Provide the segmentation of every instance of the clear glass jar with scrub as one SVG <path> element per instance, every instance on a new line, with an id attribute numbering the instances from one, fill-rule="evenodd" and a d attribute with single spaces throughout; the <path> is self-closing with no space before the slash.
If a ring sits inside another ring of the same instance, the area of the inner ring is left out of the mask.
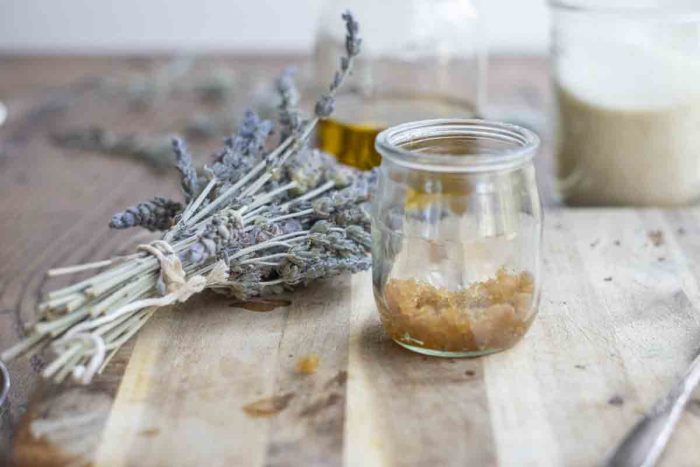
<path id="1" fill-rule="evenodd" d="M 700 199 L 700 4 L 695 0 L 552 0 L 550 4 L 552 12 L 552 72 L 556 95 L 557 149 L 557 174 L 558 190 L 563 201 L 571 205 L 613 205 L 668 206 L 687 205 Z"/>
<path id="2" fill-rule="evenodd" d="M 451 117 L 471 118 L 478 114 L 485 99 L 486 48 L 477 0 L 332 0 L 327 2 L 319 22 L 315 47 L 314 74 L 319 86 L 325 89 L 328 77 L 337 69 L 337 59 L 343 47 L 343 31 L 336 26 L 342 11 L 351 10 L 359 22 L 362 41 L 362 52 L 357 58 L 351 75 L 337 99 L 336 111 L 331 118 L 320 122 L 317 133 L 317 142 L 320 149 L 335 155 L 344 163 L 365 169 L 378 165 L 380 159 L 374 148 L 374 139 L 381 130 L 401 122 L 428 118 Z"/>
<path id="3" fill-rule="evenodd" d="M 373 203 L 373 283 L 375 298 L 384 328 L 391 338 L 404 347 L 423 354 L 449 357 L 482 355 L 506 349 L 519 341 L 527 331 L 537 312 L 540 286 L 540 259 L 542 212 L 532 159 L 539 145 L 539 138 L 531 131 L 512 125 L 478 120 L 442 119 L 401 124 L 381 132 L 376 140 L 376 147 L 382 158 L 377 191 Z"/>

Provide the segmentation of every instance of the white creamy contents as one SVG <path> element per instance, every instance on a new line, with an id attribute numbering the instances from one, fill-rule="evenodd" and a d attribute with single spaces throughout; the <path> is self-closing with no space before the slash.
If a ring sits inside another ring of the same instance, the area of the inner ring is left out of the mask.
<path id="1" fill-rule="evenodd" d="M 557 65 L 557 94 L 559 106 L 558 131 L 558 175 L 562 197 L 567 203 L 577 205 L 625 204 L 634 205 L 683 205 L 700 198 L 700 57 L 682 55 L 669 48 L 661 49 L 648 44 L 641 46 L 621 46 L 606 43 L 595 49 L 569 50 Z"/>

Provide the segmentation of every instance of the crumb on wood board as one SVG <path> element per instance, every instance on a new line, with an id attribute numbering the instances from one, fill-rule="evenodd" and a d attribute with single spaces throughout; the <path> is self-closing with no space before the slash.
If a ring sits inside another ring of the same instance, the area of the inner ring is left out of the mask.
<path id="1" fill-rule="evenodd" d="M 251 417 L 260 418 L 273 416 L 285 409 L 294 396 L 292 392 L 261 399 L 248 404 L 242 407 L 244 412 Z"/>
<path id="2" fill-rule="evenodd" d="M 320 363 L 320 359 L 318 355 L 312 354 L 308 354 L 298 359 L 296 365 L 296 372 L 300 374 L 306 375 L 310 375 L 316 372 Z"/>
<path id="3" fill-rule="evenodd" d="M 652 242 L 653 246 L 658 247 L 664 244 L 664 236 L 662 231 L 660 230 L 653 230 L 647 232 L 647 235 L 650 241 Z"/>

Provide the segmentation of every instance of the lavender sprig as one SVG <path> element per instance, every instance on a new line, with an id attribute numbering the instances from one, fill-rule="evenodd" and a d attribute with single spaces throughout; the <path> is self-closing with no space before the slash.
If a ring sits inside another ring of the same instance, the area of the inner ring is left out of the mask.
<path id="1" fill-rule="evenodd" d="M 261 120 L 255 112 L 247 110 L 236 134 L 226 140 L 224 150 L 218 157 L 212 168 L 212 172 L 218 179 L 230 184 L 241 178 L 261 157 L 265 142 L 273 130 L 273 123 L 267 120 Z"/>
<path id="2" fill-rule="evenodd" d="M 183 140 L 179 138 L 173 138 L 172 143 L 173 148 L 176 158 L 176 166 L 181 175 L 181 184 L 186 201 L 189 202 L 199 191 L 199 185 L 197 172 L 193 165 L 192 158 Z"/>
<path id="3" fill-rule="evenodd" d="M 283 71 L 276 83 L 276 88 L 280 97 L 279 114 L 280 138 L 283 140 L 290 136 L 298 131 L 302 123 L 301 115 L 297 107 L 299 102 L 299 93 L 294 82 L 295 68 L 289 67 Z"/>
<path id="4" fill-rule="evenodd" d="M 166 230 L 172 226 L 174 218 L 182 209 L 182 205 L 177 202 L 160 197 L 157 197 L 152 200 L 140 203 L 122 212 L 116 214 L 111 218 L 110 227 L 117 229 L 123 229 L 140 226 L 152 231 L 161 230 Z"/>
<path id="5" fill-rule="evenodd" d="M 359 23 L 356 21 L 351 13 L 348 11 L 341 15 L 346 24 L 346 28 L 345 49 L 346 55 L 340 58 L 340 70 L 336 72 L 327 93 L 322 95 L 317 102 L 315 108 L 315 113 L 318 118 L 326 118 L 333 113 L 335 105 L 335 94 L 351 70 L 352 59 L 360 53 L 361 41 L 359 37 Z"/>

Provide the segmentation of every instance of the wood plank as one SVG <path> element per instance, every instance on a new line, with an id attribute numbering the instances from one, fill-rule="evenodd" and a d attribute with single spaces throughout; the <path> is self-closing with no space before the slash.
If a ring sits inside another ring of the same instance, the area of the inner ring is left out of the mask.
<path id="1" fill-rule="evenodd" d="M 700 334 L 700 316 L 698 312 L 697 279 L 690 275 L 682 254 L 677 248 L 673 233 L 654 211 L 611 210 L 602 211 L 588 210 L 568 214 L 566 221 L 575 232 L 576 246 L 583 260 L 584 279 L 594 286 L 593 291 L 601 306 L 598 316 L 604 317 L 608 323 L 600 323 L 598 328 L 608 327 L 612 333 L 609 346 L 610 358 L 624 377 L 619 387 L 610 386 L 610 402 L 617 396 L 618 404 L 608 404 L 620 409 L 618 415 L 624 426 L 615 423 L 605 434 L 609 439 L 608 450 L 614 446 L 645 410 L 670 389 L 673 382 L 680 376 L 697 353 Z M 697 425 L 687 425 L 677 435 L 663 459 L 665 465 L 683 465 L 700 458 L 700 448 L 692 439 L 697 439 Z M 650 234 L 660 228 L 666 240 L 658 246 Z"/>
<path id="2" fill-rule="evenodd" d="M 168 459 L 169 465 L 200 465 L 204 462 L 213 465 L 260 465 L 266 453 L 269 419 L 250 420 L 242 408 L 246 403 L 274 395 L 276 371 L 279 357 L 279 342 L 286 315 L 278 312 L 260 313 L 232 309 L 220 301 L 199 297 L 185 307 L 159 312 L 139 337 L 117 396 L 97 457 L 96 465 L 157 465 Z"/>
<path id="3" fill-rule="evenodd" d="M 369 272 L 353 276 L 353 294 L 352 301 L 353 319 L 350 331 L 350 358 L 348 366 L 348 399 L 346 431 L 346 465 L 488 465 L 496 463 L 488 411 L 488 404 L 480 359 L 435 359 L 410 353 L 391 341 L 382 330 L 371 291 L 371 278 Z"/>
<path id="4" fill-rule="evenodd" d="M 351 279 L 348 275 L 332 279 L 297 292 L 290 297 L 292 301 L 280 340 L 276 387 L 276 394 L 294 394 L 290 406 L 272 419 L 269 430 L 269 437 L 265 465 L 272 466 L 295 465 L 341 465 L 346 401 L 346 387 L 348 351 L 348 327 L 351 316 L 349 304 L 351 300 Z M 317 356 L 320 360 L 318 369 L 311 375 L 299 374 L 296 370 L 297 361 L 308 356 Z"/>

